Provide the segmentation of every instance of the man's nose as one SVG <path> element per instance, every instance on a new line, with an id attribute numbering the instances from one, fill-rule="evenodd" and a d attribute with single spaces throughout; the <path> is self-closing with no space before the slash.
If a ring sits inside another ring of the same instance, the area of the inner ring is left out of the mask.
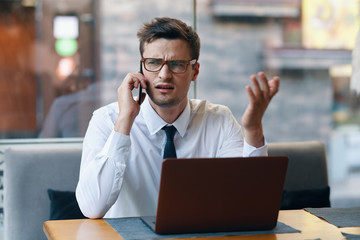
<path id="1" fill-rule="evenodd" d="M 159 73 L 159 77 L 163 79 L 166 79 L 171 77 L 172 75 L 172 73 L 168 65 L 169 64 L 164 64 Z"/>

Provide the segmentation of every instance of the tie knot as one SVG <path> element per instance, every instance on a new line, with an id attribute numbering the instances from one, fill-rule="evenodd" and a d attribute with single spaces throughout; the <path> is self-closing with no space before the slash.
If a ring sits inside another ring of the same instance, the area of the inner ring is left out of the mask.
<path id="1" fill-rule="evenodd" d="M 167 126 L 163 127 L 163 129 L 165 132 L 167 137 L 167 141 L 173 141 L 174 136 L 176 132 L 177 131 L 175 127 L 171 125 L 172 126 Z"/>

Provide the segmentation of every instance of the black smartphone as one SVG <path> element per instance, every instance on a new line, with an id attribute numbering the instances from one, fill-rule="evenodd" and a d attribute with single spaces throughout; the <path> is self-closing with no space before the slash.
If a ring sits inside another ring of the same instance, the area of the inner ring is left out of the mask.
<path id="1" fill-rule="evenodd" d="M 142 101 L 142 87 L 140 83 L 139 88 L 139 95 L 138 104 L 140 105 Z M 140 60 L 140 73 L 143 74 L 142 66 L 142 62 Z"/>

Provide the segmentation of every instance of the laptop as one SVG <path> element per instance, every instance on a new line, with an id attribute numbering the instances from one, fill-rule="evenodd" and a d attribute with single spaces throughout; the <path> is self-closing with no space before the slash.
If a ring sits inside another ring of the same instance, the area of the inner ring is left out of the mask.
<path id="1" fill-rule="evenodd" d="M 162 234 L 189 233 L 220 232 L 266 230 L 275 228 L 281 203 L 284 184 L 288 162 L 288 158 L 284 156 L 268 156 L 266 157 L 227 158 L 165 159 L 162 165 L 157 211 L 156 216 L 141 217 L 142 219 L 155 233 Z"/>

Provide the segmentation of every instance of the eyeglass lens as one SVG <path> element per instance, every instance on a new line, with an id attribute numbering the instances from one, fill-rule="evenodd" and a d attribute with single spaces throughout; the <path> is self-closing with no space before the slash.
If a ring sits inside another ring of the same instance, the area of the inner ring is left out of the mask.
<path id="1" fill-rule="evenodd" d="M 167 64 L 170 70 L 171 71 L 175 73 L 182 73 L 186 71 L 189 64 L 189 62 L 188 61 L 178 60 L 165 61 L 162 59 L 145 59 L 144 62 L 145 69 L 153 72 L 160 71 L 164 64 Z"/>

